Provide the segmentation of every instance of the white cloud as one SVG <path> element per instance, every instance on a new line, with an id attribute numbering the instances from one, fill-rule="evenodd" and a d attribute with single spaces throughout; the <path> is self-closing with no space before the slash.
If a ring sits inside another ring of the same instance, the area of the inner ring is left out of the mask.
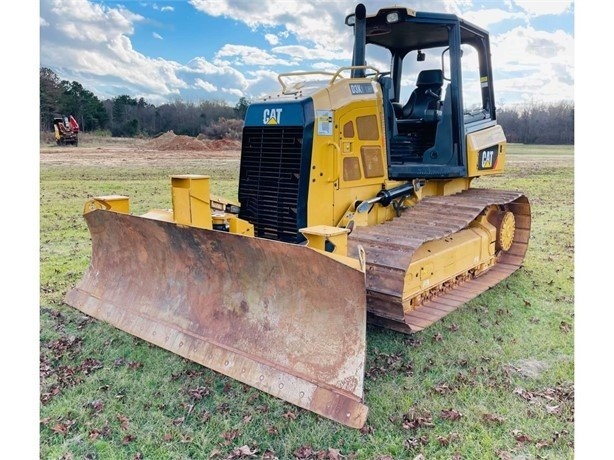
<path id="1" fill-rule="evenodd" d="M 260 70 L 256 70 L 247 72 L 248 75 L 256 78 L 256 81 L 260 81 L 264 79 L 277 80 L 277 77 L 278 73 L 274 71 L 270 70 L 262 69 L 258 69 Z M 251 82 L 253 83 L 253 79 Z"/>
<path id="2" fill-rule="evenodd" d="M 264 37 L 267 42 L 272 45 L 278 45 L 280 41 L 278 35 L 267 33 Z"/>
<path id="3" fill-rule="evenodd" d="M 216 58 L 230 57 L 233 63 L 237 65 L 255 65 L 260 66 L 283 65 L 294 65 L 295 63 L 282 59 L 278 58 L 259 48 L 251 46 L 227 44 L 222 47 L 216 54 Z"/>
<path id="4" fill-rule="evenodd" d="M 247 90 L 250 84 L 249 80 L 238 70 L 228 65 L 220 65 L 210 62 L 204 58 L 199 57 L 190 61 L 181 71 L 187 74 L 202 75 L 204 80 L 218 88 L 234 88 L 242 92 Z M 198 81 L 199 77 L 195 79 Z"/>
<path id="5" fill-rule="evenodd" d="M 327 72 L 335 72 L 338 70 L 339 66 L 334 64 L 330 62 L 322 61 L 318 62 L 316 62 L 311 65 L 311 67 L 315 70 Z"/>
<path id="6" fill-rule="evenodd" d="M 306 49 L 312 49 L 318 53 L 310 59 L 345 59 L 351 56 L 352 42 L 352 29 L 344 24 L 345 16 L 354 12 L 355 3 L 335 2 L 328 0 L 285 0 L 281 2 L 254 2 L 243 0 L 190 0 L 191 4 L 198 10 L 215 17 L 224 17 L 241 22 L 253 29 L 276 27 L 283 29 L 276 35 L 285 36 L 293 35 Z M 458 12 L 458 5 L 464 2 L 461 0 L 416 0 L 410 7 L 417 10 L 441 12 Z M 363 0 L 369 14 L 374 14 L 380 9 L 391 5 L 390 0 Z"/>
<path id="7" fill-rule="evenodd" d="M 191 60 L 187 65 L 189 69 L 194 72 L 206 74 L 218 74 L 223 73 L 222 69 L 218 66 L 201 57 L 198 57 Z"/>
<path id="8" fill-rule="evenodd" d="M 560 30 L 553 32 L 538 31 L 530 27 L 518 27 L 496 37 L 492 41 L 492 51 L 497 93 L 497 99 L 501 101 L 518 99 L 527 100 L 557 101 L 562 100 L 574 100 L 574 41 L 573 36 Z"/>
<path id="9" fill-rule="evenodd" d="M 60 78 L 79 81 L 83 84 L 88 81 L 95 82 L 101 97 L 117 96 L 117 87 L 128 88 L 130 96 L 139 97 L 143 94 L 157 94 L 159 99 L 180 94 L 180 90 L 188 87 L 187 83 L 178 76 L 183 67 L 176 62 L 148 57 L 133 49 L 130 37 L 134 32 L 134 24 L 145 19 L 141 16 L 133 13 L 122 7 L 112 8 L 82 0 L 51 0 L 40 2 L 40 18 L 50 25 L 41 29 L 40 65 L 49 67 L 57 73 Z"/>
<path id="10" fill-rule="evenodd" d="M 240 97 L 244 96 L 244 92 L 242 90 L 235 88 L 224 88 L 223 87 L 222 92 L 233 95 L 234 96 Z"/>
<path id="11" fill-rule="evenodd" d="M 152 6 L 152 7 L 154 10 L 158 10 L 162 12 L 172 12 L 174 11 L 174 7 L 172 6 L 163 6 L 161 7 L 154 3 Z M 147 4 L 142 4 L 143 6 L 147 6 Z"/>
<path id="12" fill-rule="evenodd" d="M 491 28 L 493 24 L 512 19 L 522 19 L 526 17 L 524 13 L 518 12 L 514 13 L 500 9 L 485 9 L 481 10 L 476 10 L 468 11 L 462 14 L 462 18 L 485 29 Z"/>
<path id="13" fill-rule="evenodd" d="M 198 57 L 191 60 L 183 70 L 187 72 L 198 73 L 205 75 L 217 75 L 231 78 L 240 81 L 242 87 L 247 85 L 247 82 L 242 73 L 232 67 L 228 66 L 215 64 L 210 62 L 204 58 Z"/>
<path id="14" fill-rule="evenodd" d="M 134 97 L 145 97 L 152 103 L 163 102 L 199 90 L 208 93 L 217 92 L 231 96 L 255 98 L 278 89 L 277 74 L 289 69 L 335 71 L 341 66 L 351 64 L 352 30 L 344 24 L 344 17 L 353 11 L 354 4 L 324 0 L 285 0 L 281 2 L 252 2 L 245 0 L 190 0 L 197 10 L 212 16 L 223 17 L 248 25 L 257 34 L 253 37 L 232 36 L 234 43 L 228 43 L 217 50 L 207 52 L 196 46 L 198 52 L 208 53 L 191 59 L 187 64 L 145 55 L 133 47 L 131 39 L 140 24 L 152 25 L 152 21 L 128 10 L 132 2 L 125 2 L 126 8 L 114 2 L 92 3 L 87 0 L 41 0 L 39 13 L 41 38 L 40 65 L 52 68 L 61 79 L 76 80 L 101 97 L 113 97 L 119 94 L 129 94 Z M 497 96 L 498 100 L 550 98 L 554 99 L 573 98 L 574 78 L 574 42 L 572 34 L 559 31 L 548 33 L 525 26 L 491 37 Z M 478 10 L 473 0 L 416 0 L 410 7 L 419 11 L 451 12 L 489 30 L 495 24 L 504 25 L 504 21 L 526 19 L 525 25 L 536 15 L 555 14 L 573 11 L 572 1 L 508 0 L 486 3 L 490 8 Z M 368 14 L 375 14 L 378 9 L 390 6 L 390 0 L 364 0 Z M 388 59 L 376 54 L 368 56 L 368 63 L 382 69 L 388 69 Z M 155 39 L 172 41 L 171 28 L 164 38 L 156 32 L 150 32 Z M 162 11 L 174 12 L 173 6 L 152 6 Z M 263 37 L 266 42 L 262 47 L 252 46 Z"/>
<path id="15" fill-rule="evenodd" d="M 493 57 L 499 65 L 495 67 L 504 69 L 508 63 L 520 63 L 524 65 L 546 65 L 553 62 L 565 63 L 573 66 L 574 48 L 574 37 L 560 29 L 554 32 L 539 31 L 531 27 L 517 27 L 507 32 L 492 38 L 491 41 L 494 48 Z M 547 63 L 544 58 L 548 58 Z"/>
<path id="16" fill-rule="evenodd" d="M 307 2 L 299 0 L 286 0 L 282 2 L 248 2 L 241 0 L 219 0 L 213 2 L 209 0 L 189 0 L 195 8 L 212 16 L 222 16 L 244 23 L 254 30 L 260 27 L 281 27 L 284 31 L 294 35 L 300 39 L 328 46 L 338 47 L 347 37 L 340 37 L 338 32 L 342 30 L 347 36 L 351 35 L 351 30 L 343 24 L 343 17 L 350 12 L 351 7 L 339 5 L 342 2 L 332 2 L 325 0 L 318 0 Z"/>
<path id="17" fill-rule="evenodd" d="M 248 85 L 246 89 L 251 94 L 267 92 L 271 93 L 271 88 L 275 88 L 278 84 L 278 73 L 271 70 L 261 69 L 259 70 L 251 71 L 247 72 L 248 79 L 247 80 Z"/>
<path id="18" fill-rule="evenodd" d="M 343 60 L 349 62 L 351 59 L 351 53 L 344 50 L 336 49 L 337 50 L 323 48 L 319 46 L 312 48 L 300 45 L 288 45 L 286 46 L 278 46 L 271 49 L 275 53 L 288 55 L 294 60 Z"/>
<path id="19" fill-rule="evenodd" d="M 218 90 L 218 88 L 214 85 L 210 83 L 199 78 L 198 77 L 195 81 L 195 86 L 207 92 L 214 92 Z"/>
<path id="20" fill-rule="evenodd" d="M 513 3 L 531 16 L 552 15 L 558 15 L 570 11 L 573 3 L 572 0 L 513 0 Z"/>

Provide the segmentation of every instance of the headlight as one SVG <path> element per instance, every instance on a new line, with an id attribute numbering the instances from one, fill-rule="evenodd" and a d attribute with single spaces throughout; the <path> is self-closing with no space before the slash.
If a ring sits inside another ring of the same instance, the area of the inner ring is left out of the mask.
<path id="1" fill-rule="evenodd" d="M 397 12 L 392 12 L 387 14 L 386 19 L 387 23 L 395 23 L 399 21 L 399 13 Z"/>

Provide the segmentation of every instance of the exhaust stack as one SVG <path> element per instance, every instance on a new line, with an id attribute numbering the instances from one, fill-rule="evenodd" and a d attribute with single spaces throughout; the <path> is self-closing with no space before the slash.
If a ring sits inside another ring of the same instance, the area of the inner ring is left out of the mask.
<path id="1" fill-rule="evenodd" d="M 365 59 L 366 37 L 366 7 L 361 3 L 356 6 L 355 12 L 354 35 L 354 42 L 352 66 L 362 66 L 366 65 Z M 365 74 L 364 69 L 353 69 L 351 73 L 351 78 L 364 78 Z"/>

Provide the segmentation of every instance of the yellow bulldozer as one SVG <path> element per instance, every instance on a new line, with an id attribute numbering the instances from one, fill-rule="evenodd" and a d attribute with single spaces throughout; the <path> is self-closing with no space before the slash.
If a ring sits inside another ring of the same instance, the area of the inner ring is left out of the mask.
<path id="1" fill-rule="evenodd" d="M 418 332 L 515 272 L 522 264 L 528 245 L 531 220 L 530 203 L 522 192 L 471 187 L 475 177 L 503 173 L 507 141 L 496 115 L 488 32 L 452 14 L 421 12 L 399 7 L 385 8 L 370 16 L 360 3 L 344 22 L 353 29 L 354 43 L 352 64 L 333 72 L 298 72 L 279 75 L 279 91 L 251 104 L 244 119 L 237 203 L 211 195 L 208 175 L 188 174 L 171 177 L 171 210 L 154 209 L 141 216 L 131 215 L 129 198 L 123 195 L 98 196 L 86 202 L 84 213 L 92 239 L 92 262 L 80 282 L 66 296 L 67 304 L 145 340 L 275 396 L 350 427 L 363 427 L 368 411 L 363 392 L 367 322 L 406 333 Z M 378 68 L 377 62 L 391 63 L 388 69 Z"/>

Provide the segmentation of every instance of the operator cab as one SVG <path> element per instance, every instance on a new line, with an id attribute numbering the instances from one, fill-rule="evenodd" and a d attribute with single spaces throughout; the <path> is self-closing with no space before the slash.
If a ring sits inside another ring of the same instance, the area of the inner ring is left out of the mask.
<path id="1" fill-rule="evenodd" d="M 492 86 L 489 39 L 486 31 L 451 14 L 425 13 L 397 7 L 380 9 L 376 15 L 363 16 L 357 7 L 356 13 L 346 17 L 346 24 L 355 28 L 355 40 L 353 66 L 369 64 L 383 71 L 379 78 L 384 96 L 384 111 L 386 122 L 389 177 L 393 179 L 462 177 L 467 175 L 465 134 L 496 125 L 494 93 Z"/>

